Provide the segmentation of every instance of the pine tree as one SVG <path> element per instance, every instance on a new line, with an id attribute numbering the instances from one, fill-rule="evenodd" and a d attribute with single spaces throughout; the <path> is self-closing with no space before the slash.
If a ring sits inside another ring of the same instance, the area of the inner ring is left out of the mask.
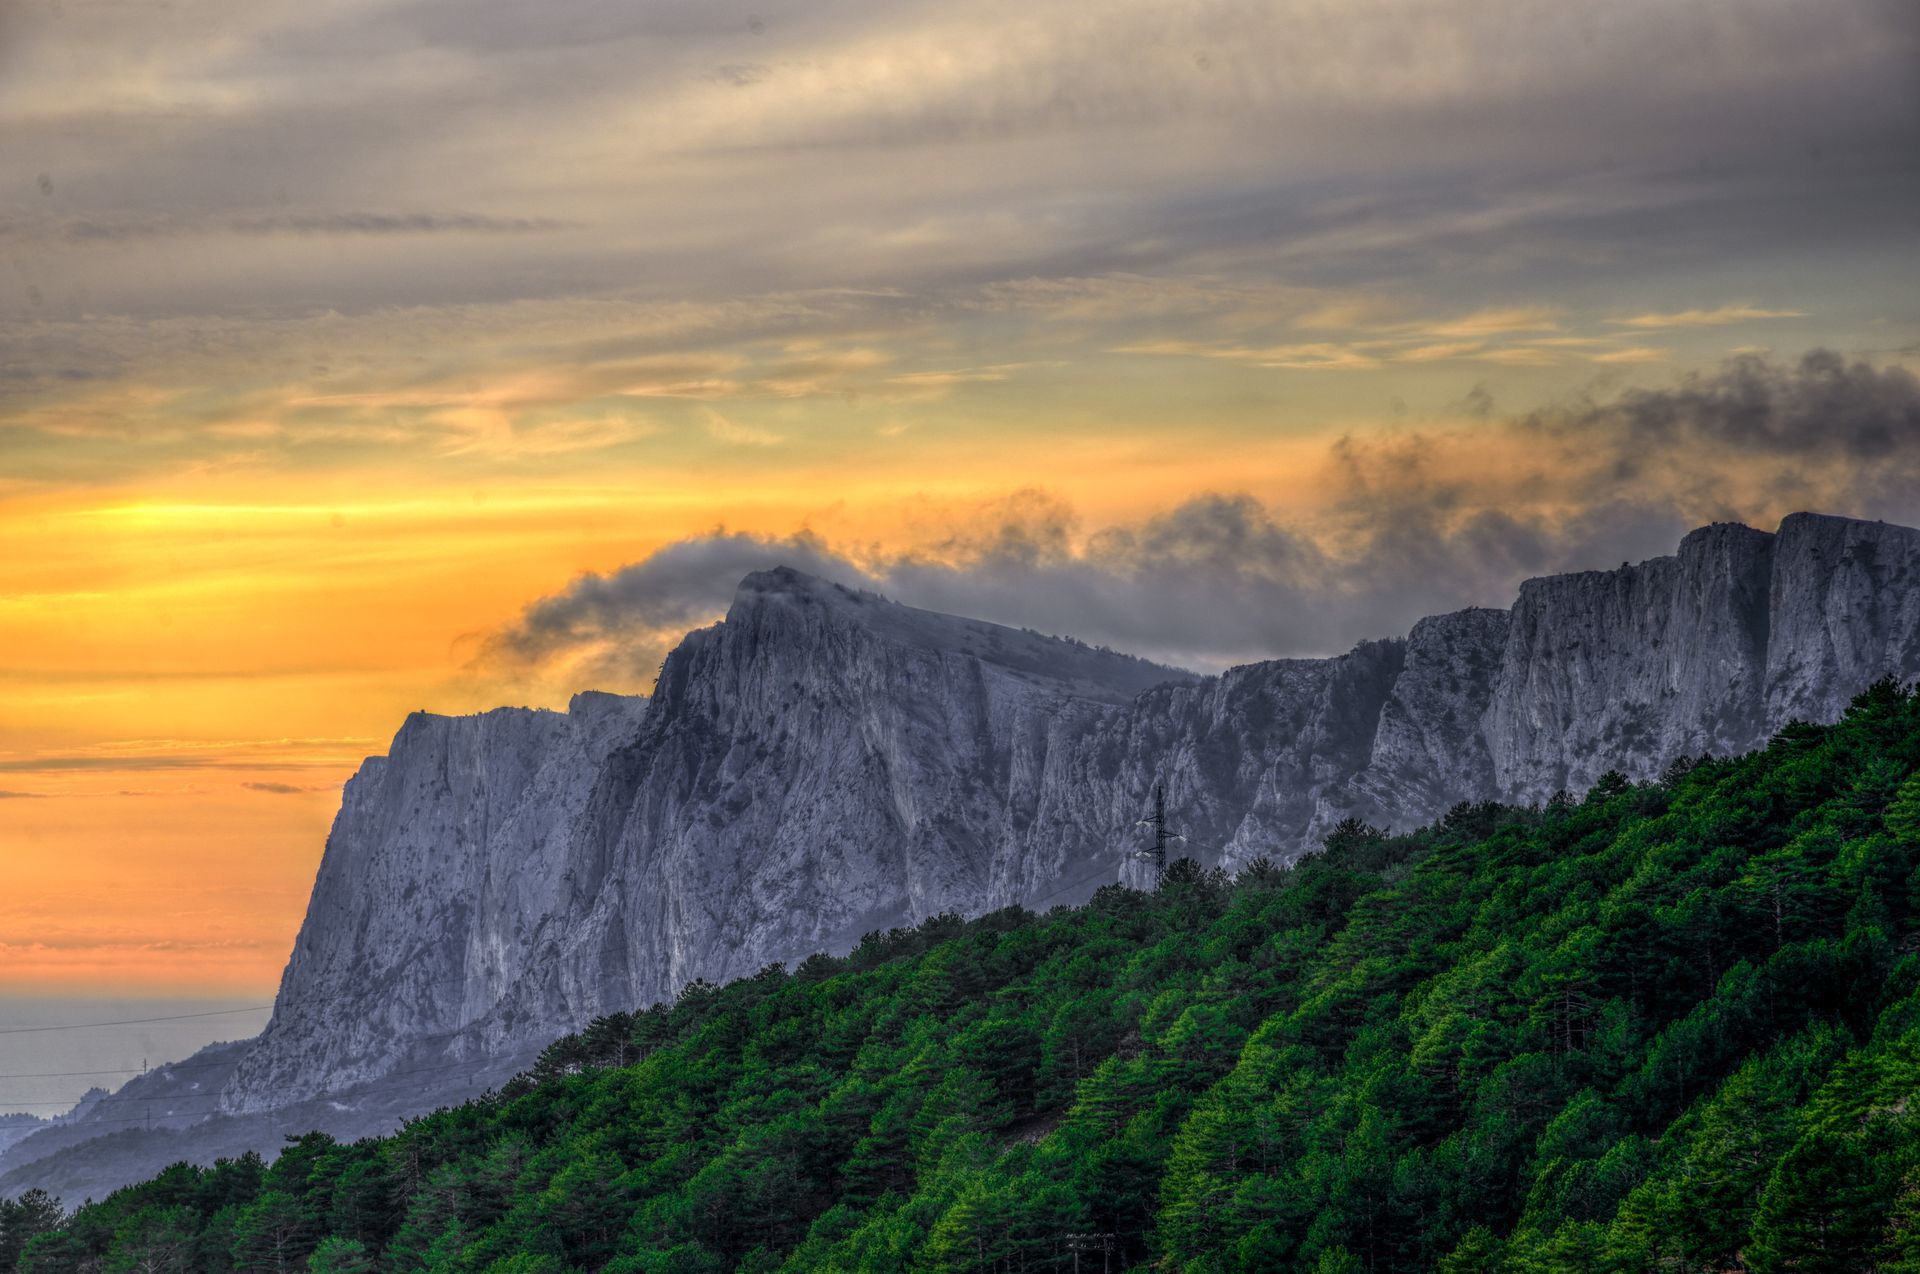
<path id="1" fill-rule="evenodd" d="M 359 1240 L 330 1236 L 318 1245 L 310 1256 L 306 1267 L 310 1274 L 375 1274 L 377 1267 L 367 1248 Z"/>
<path id="2" fill-rule="evenodd" d="M 299 1199 L 284 1190 L 269 1190 L 241 1210 L 235 1224 L 233 1259 L 235 1269 L 246 1274 L 257 1271 L 281 1274 L 301 1268 L 316 1238 L 309 1219 Z"/>
<path id="3" fill-rule="evenodd" d="M 1746 1259 L 1758 1274 L 1853 1274 L 1870 1268 L 1885 1231 L 1887 1209 L 1865 1139 L 1860 1133 L 1812 1129 L 1777 1163 L 1760 1202 Z"/>
<path id="4" fill-rule="evenodd" d="M 38 1236 L 56 1231 L 65 1219 L 59 1201 L 42 1189 L 34 1188 L 23 1192 L 17 1200 L 0 1198 L 0 1274 L 8 1274 L 17 1269 L 25 1249 Z"/>

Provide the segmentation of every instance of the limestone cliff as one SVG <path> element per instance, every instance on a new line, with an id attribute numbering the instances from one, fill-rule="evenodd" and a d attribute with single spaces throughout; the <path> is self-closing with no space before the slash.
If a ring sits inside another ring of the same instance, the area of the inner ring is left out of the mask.
<path id="1" fill-rule="evenodd" d="M 225 1109 L 257 1112 L 407 1067 L 499 1056 L 539 1044 L 596 1014 L 666 998 L 693 978 L 725 979 L 940 912 L 1071 901 L 1114 879 L 1139 882 L 1137 821 L 1156 781 L 1165 782 L 1171 818 L 1204 862 L 1296 857 L 1348 814 L 1397 827 L 1427 821 L 1462 799 L 1540 800 L 1614 770 L 1652 777 L 1678 755 L 1747 749 L 1789 718 L 1828 719 L 1877 676 L 1920 677 L 1920 532 L 1884 525 L 1796 514 L 1774 534 L 1723 524 L 1692 532 L 1671 558 L 1526 582 L 1512 611 L 1473 609 L 1422 620 L 1407 638 L 1368 642 L 1337 658 L 1272 660 L 1204 679 L 1069 641 L 921 611 L 782 569 L 747 577 L 722 623 L 689 635 L 667 660 L 652 700 L 582 695 L 565 714 L 511 708 L 459 719 L 416 714 L 347 787 L 272 1023 L 226 1085 Z"/>

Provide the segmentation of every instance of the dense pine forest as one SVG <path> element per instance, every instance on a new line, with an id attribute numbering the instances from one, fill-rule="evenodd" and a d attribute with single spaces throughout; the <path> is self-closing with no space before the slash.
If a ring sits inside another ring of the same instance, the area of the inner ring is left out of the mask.
<path id="1" fill-rule="evenodd" d="M 1591 794 L 1538 807 L 1459 806 L 1437 825 L 1403 836 L 1345 822 L 1318 854 L 1285 869 L 1258 860 L 1232 878 L 1178 862 L 1155 894 L 1109 886 L 1079 908 L 940 918 L 722 987 L 693 984 L 673 1004 L 597 1021 L 495 1095 L 350 1146 L 316 1134 L 290 1141 L 278 1157 L 178 1167 L 64 1217 L 53 1201 L 31 1195 L 0 1212 L 0 1271 L 653 1271 L 956 1270 L 1920 1271 L 1920 872 L 1920 694 L 1883 682 L 1833 727 L 1789 726 L 1760 753 L 1677 764 L 1654 785 L 1607 778 Z"/>

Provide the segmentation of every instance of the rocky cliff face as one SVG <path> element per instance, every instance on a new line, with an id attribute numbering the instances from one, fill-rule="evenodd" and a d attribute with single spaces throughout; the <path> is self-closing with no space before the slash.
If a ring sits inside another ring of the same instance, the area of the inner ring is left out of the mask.
<path id="1" fill-rule="evenodd" d="M 586 808 L 611 749 L 630 739 L 645 715 L 646 700 L 598 693 L 577 695 L 567 713 L 508 708 L 457 719 L 416 712 L 402 725 L 387 756 L 368 759 L 346 787 L 268 1029 L 231 1077 L 220 1104 L 231 1114 L 264 1110 L 378 1077 L 408 1059 L 440 1060 L 471 1049 L 463 1030 L 493 1009 L 550 947 L 552 930 L 576 903 L 577 888 L 567 869 L 573 843 L 586 830 Z M 575 1017 L 571 1001 L 554 1005 L 554 1021 Z"/>
<path id="2" fill-rule="evenodd" d="M 1540 800 L 1559 789 L 1585 789 L 1610 768 L 1638 777 L 1655 773 L 1678 754 L 1727 753 L 1761 738 L 1766 715 L 1762 701 L 1775 537 L 1742 526 L 1722 524 L 1695 531 L 1684 539 L 1677 554 L 1631 566 L 1527 581 L 1520 590 L 1483 730 L 1493 760 L 1493 790 L 1516 799 Z"/>
<path id="3" fill-rule="evenodd" d="M 1797 513 L 1784 520 L 1776 540 L 1768 614 L 1769 639 L 1764 667 L 1764 703 L 1769 730 L 1791 719 L 1816 720 L 1830 719 L 1845 702 L 1846 691 L 1889 673 L 1910 680 L 1920 672 L 1920 532 L 1883 524 Z"/>
<path id="4" fill-rule="evenodd" d="M 1071 901 L 1116 878 L 1140 883 L 1138 820 L 1156 780 L 1165 782 L 1171 819 L 1203 860 L 1286 859 L 1314 846 L 1342 816 L 1408 827 L 1465 798 L 1542 799 L 1559 788 L 1582 789 L 1609 768 L 1653 776 L 1678 755 L 1749 748 L 1790 717 L 1829 718 L 1879 675 L 1920 676 L 1920 532 L 1798 514 L 1772 535 L 1728 524 L 1693 532 L 1672 558 L 1526 583 L 1512 612 L 1475 609 L 1423 620 L 1407 638 L 1369 642 L 1338 658 L 1269 661 L 1203 679 L 1071 642 L 915 610 L 784 570 L 749 576 L 723 623 L 690 635 L 667 661 L 652 700 L 581 695 L 566 714 L 507 709 L 463 719 L 415 715 L 348 786 L 271 1026 L 233 1074 L 222 1100 L 229 1111 L 259 1111 L 410 1066 L 448 1065 L 537 1045 L 594 1015 L 663 999 L 693 978 L 726 979 L 939 912 Z"/>

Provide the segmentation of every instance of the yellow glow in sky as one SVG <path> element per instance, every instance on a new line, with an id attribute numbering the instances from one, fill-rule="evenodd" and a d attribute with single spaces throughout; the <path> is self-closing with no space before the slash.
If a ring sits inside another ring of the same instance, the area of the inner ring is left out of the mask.
<path id="1" fill-rule="evenodd" d="M 462 3 L 458 22 L 420 0 L 199 0 L 191 5 L 0 4 L 0 992 L 269 992 L 291 945 L 341 782 L 414 711 L 560 703 L 583 687 L 642 691 L 675 625 L 714 619 L 727 585 L 704 576 L 633 641 L 605 629 L 502 659 L 526 609 L 580 579 L 721 546 L 728 566 L 796 550 L 908 597 L 1210 667 L 1266 656 L 1326 653 L 1455 605 L 1505 603 L 1526 574 L 1662 553 L 1692 523 L 1810 508 L 1920 522 L 1909 401 L 1920 343 L 1912 232 L 1920 217 L 1914 23 L 1881 0 L 1678 7 L 1665 0 L 1544 8 L 1531 0 L 903 4 L 830 0 L 751 15 L 719 5 Z"/>
<path id="2" fill-rule="evenodd" d="M 240 502 L 211 500 L 203 478 L 126 490 L 64 492 L 0 505 L 0 701 L 0 991 L 119 990 L 267 993 L 275 983 L 300 917 L 341 783 L 414 710 L 475 711 L 506 701 L 562 706 L 573 687 L 506 684 L 471 664 L 480 639 L 583 570 L 611 570 L 676 538 L 711 530 L 722 511 L 730 529 L 783 534 L 807 525 L 868 546 L 901 545 L 999 487 L 1001 474 L 948 469 L 937 482 L 915 482 L 886 462 L 829 486 L 824 473 L 738 486 L 586 471 L 571 485 L 385 488 L 377 475 L 309 482 L 287 473 Z M 1168 479 L 1192 486 L 1227 480 L 1251 452 L 1182 466 L 1173 455 L 1064 444 L 1079 477 L 1060 484 L 1100 508 L 1157 500 Z M 1269 464 L 1288 447 L 1258 448 Z M 638 674 L 617 689 L 645 690 Z"/>

